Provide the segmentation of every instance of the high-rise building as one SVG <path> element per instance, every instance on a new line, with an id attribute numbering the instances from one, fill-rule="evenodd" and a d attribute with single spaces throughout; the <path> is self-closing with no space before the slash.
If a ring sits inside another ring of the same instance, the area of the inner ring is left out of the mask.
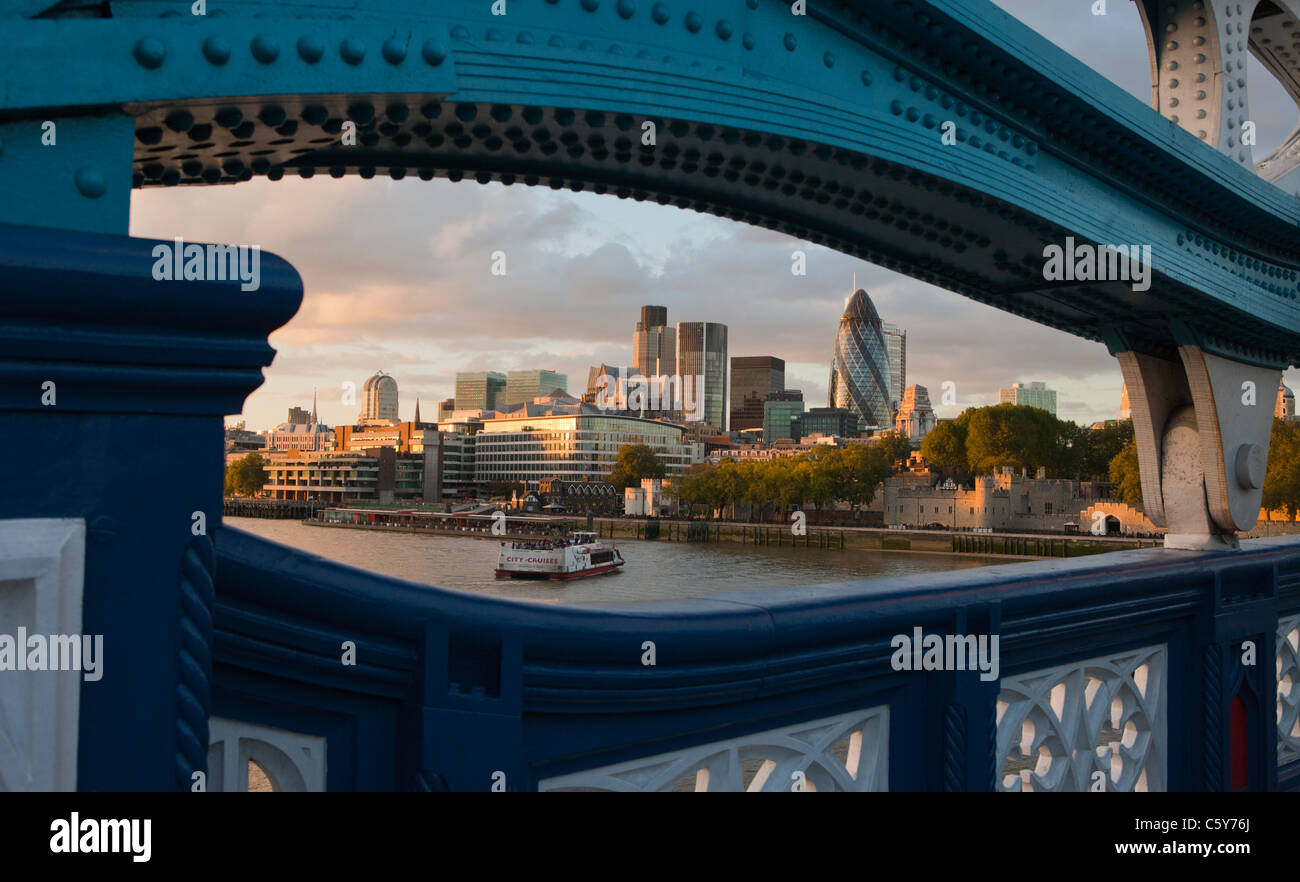
<path id="1" fill-rule="evenodd" d="M 785 363 L 782 359 L 770 356 L 732 357 L 731 363 L 730 398 L 730 430 L 745 430 L 758 428 L 764 425 L 764 406 L 770 395 L 783 390 L 785 383 Z"/>
<path id="2" fill-rule="evenodd" d="M 882 322 L 882 328 L 885 339 L 890 371 L 890 400 L 892 408 L 896 411 L 901 404 L 906 384 L 906 350 L 907 332 L 892 323 Z"/>
<path id="3" fill-rule="evenodd" d="M 784 439 L 799 440 L 798 431 L 798 421 L 804 412 L 803 396 L 801 390 L 784 390 L 770 394 L 764 403 L 763 440 L 765 444 L 770 445 L 778 440 Z"/>
<path id="4" fill-rule="evenodd" d="M 388 422 L 398 420 L 398 386 L 395 379 L 383 371 L 379 371 L 365 382 L 363 389 L 363 408 L 358 417 L 358 424 L 362 425 Z"/>
<path id="5" fill-rule="evenodd" d="M 1124 384 L 1121 393 L 1121 400 L 1117 416 L 1118 421 L 1128 420 L 1132 418 L 1130 399 L 1126 383 Z"/>
<path id="6" fill-rule="evenodd" d="M 495 410 L 499 404 L 501 394 L 504 390 L 507 380 L 506 374 L 488 371 L 479 372 L 457 372 L 456 377 L 456 389 L 454 398 L 456 410 Z"/>
<path id="7" fill-rule="evenodd" d="M 633 344 L 633 365 L 639 374 L 648 377 L 677 374 L 677 331 L 667 325 L 667 307 L 646 305 L 642 307 L 641 320 L 637 322 Z"/>
<path id="8" fill-rule="evenodd" d="M 677 368 L 684 381 L 692 384 L 698 401 L 702 402 L 702 421 L 721 431 L 728 431 L 729 376 L 728 363 L 727 325 L 711 322 L 680 322 L 677 326 Z"/>
<path id="9" fill-rule="evenodd" d="M 549 395 L 558 389 L 562 392 L 567 392 L 567 375 L 550 370 L 518 370 L 507 372 L 507 379 L 502 393 L 499 397 L 497 404 L 502 407 L 531 403 L 536 397 Z"/>
<path id="10" fill-rule="evenodd" d="M 1057 407 L 1057 394 L 1055 390 L 1049 390 L 1043 382 L 1032 382 L 1028 384 L 1018 382 L 1009 388 L 999 388 L 999 403 L 1008 403 L 1033 407 L 1047 411 L 1055 416 Z"/>
<path id="11" fill-rule="evenodd" d="M 450 414 L 454 411 L 456 404 L 454 398 L 449 398 L 439 402 L 437 416 L 439 422 L 445 421 L 451 418 Z"/>
<path id="12" fill-rule="evenodd" d="M 834 343 L 830 374 L 828 401 L 829 407 L 846 409 L 857 415 L 860 428 L 893 427 L 893 415 L 890 401 L 891 375 L 887 344 L 881 319 L 866 292 L 860 288 L 852 296 L 840 320 Z"/>
<path id="13" fill-rule="evenodd" d="M 937 423 L 936 416 L 931 406 L 926 386 L 912 385 L 905 389 L 901 402 L 895 417 L 894 429 L 913 443 L 919 443 Z"/>
<path id="14" fill-rule="evenodd" d="M 313 422 L 310 412 L 304 408 L 296 407 L 289 408 L 286 422 L 290 424 L 309 424 Z"/>

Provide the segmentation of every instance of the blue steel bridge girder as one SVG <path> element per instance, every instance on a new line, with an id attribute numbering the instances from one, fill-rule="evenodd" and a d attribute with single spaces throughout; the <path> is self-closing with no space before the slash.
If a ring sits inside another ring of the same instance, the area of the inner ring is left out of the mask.
<path id="1" fill-rule="evenodd" d="M 317 173 L 461 178 L 591 190 L 703 211 L 773 228 L 868 260 L 1025 317 L 1180 369 L 1190 344 L 1218 358 L 1274 370 L 1300 361 L 1300 203 L 1247 170 L 1249 154 L 1223 155 L 1232 145 L 1245 88 L 1215 76 L 1218 126 L 1202 140 L 1186 118 L 1164 119 L 991 6 L 950 0 L 810 4 L 806 17 L 775 0 L 716 0 L 691 4 L 514 0 L 500 17 L 486 4 L 449 8 L 399 0 L 372 0 L 360 14 L 307 4 L 223 3 L 204 16 L 179 15 L 172 4 L 139 0 L 111 4 L 112 18 L 10 19 L 11 49 L 0 62 L 2 76 L 0 188 L 17 196 L 0 207 L 0 220 L 124 234 L 128 188 L 226 183 Z M 1152 285 L 1146 292 L 1125 281 L 1046 281 L 1043 248 L 1068 239 L 1151 247 Z M 1227 450 L 1216 396 L 1200 394 L 1195 402 L 1207 490 L 1228 486 L 1237 448 L 1267 449 L 1267 431 L 1254 425 Z M 1157 71 L 1174 64 L 1236 73 L 1243 56 L 1226 36 L 1190 58 L 1170 41 L 1152 48 Z M 1244 529 L 1256 487 L 1242 501 L 1231 488 L 1204 506 L 1217 532 Z M 1153 516 L 1163 517 L 1161 435 L 1139 431 Z M 1195 4 L 1143 10 L 1148 25 L 1203 31 Z M 1157 75 L 1153 93 L 1188 104 L 1187 83 Z M 1240 24 L 1250 16 L 1216 0 L 1212 13 Z M 62 136 L 51 146 L 41 140 L 49 121 Z M 344 124 L 356 124 L 356 144 L 342 143 Z M 945 122 L 955 124 L 955 144 L 941 142 Z M 1135 410 L 1162 411 L 1163 402 L 1135 403 Z M 1179 388 L 1209 389 L 1184 375 Z"/>

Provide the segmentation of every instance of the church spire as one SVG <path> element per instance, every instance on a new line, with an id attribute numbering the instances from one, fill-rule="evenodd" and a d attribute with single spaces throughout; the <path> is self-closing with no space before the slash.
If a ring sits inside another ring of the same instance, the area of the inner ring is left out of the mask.
<path id="1" fill-rule="evenodd" d="M 414 421 L 418 425 L 420 422 L 420 413 L 419 400 L 418 395 L 415 408 Z"/>
<path id="2" fill-rule="evenodd" d="M 313 408 L 311 414 L 311 424 L 318 424 L 317 401 L 317 392 L 314 386 L 313 393 Z"/>

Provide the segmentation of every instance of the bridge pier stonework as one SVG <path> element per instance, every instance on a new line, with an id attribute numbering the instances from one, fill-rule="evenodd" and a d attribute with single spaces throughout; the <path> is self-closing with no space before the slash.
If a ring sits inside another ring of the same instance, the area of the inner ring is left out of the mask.
<path id="1" fill-rule="evenodd" d="M 1286 360 L 1260 352 L 1231 358 L 1210 349 L 1184 329 L 1179 329 L 1178 362 L 1111 345 L 1128 387 L 1138 453 L 1145 513 L 1158 526 L 1166 527 L 1165 548 L 1230 551 L 1239 547 L 1236 532 L 1252 529 L 1259 516 L 1273 420 L 1273 398 Z"/>

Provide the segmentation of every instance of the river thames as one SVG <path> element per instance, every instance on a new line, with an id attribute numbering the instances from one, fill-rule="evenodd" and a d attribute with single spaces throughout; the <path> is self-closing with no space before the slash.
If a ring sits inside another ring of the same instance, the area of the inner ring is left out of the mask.
<path id="1" fill-rule="evenodd" d="M 627 562 L 623 572 L 565 582 L 497 580 L 494 575 L 500 543 L 486 539 L 308 526 L 298 521 L 227 517 L 223 522 L 255 535 L 349 565 L 406 580 L 489 595 L 561 603 L 624 602 L 662 600 L 746 590 L 821 584 L 961 569 L 1011 562 L 1015 559 L 939 553 L 861 550 L 826 550 L 813 547 L 787 547 L 625 540 L 615 542 Z"/>

